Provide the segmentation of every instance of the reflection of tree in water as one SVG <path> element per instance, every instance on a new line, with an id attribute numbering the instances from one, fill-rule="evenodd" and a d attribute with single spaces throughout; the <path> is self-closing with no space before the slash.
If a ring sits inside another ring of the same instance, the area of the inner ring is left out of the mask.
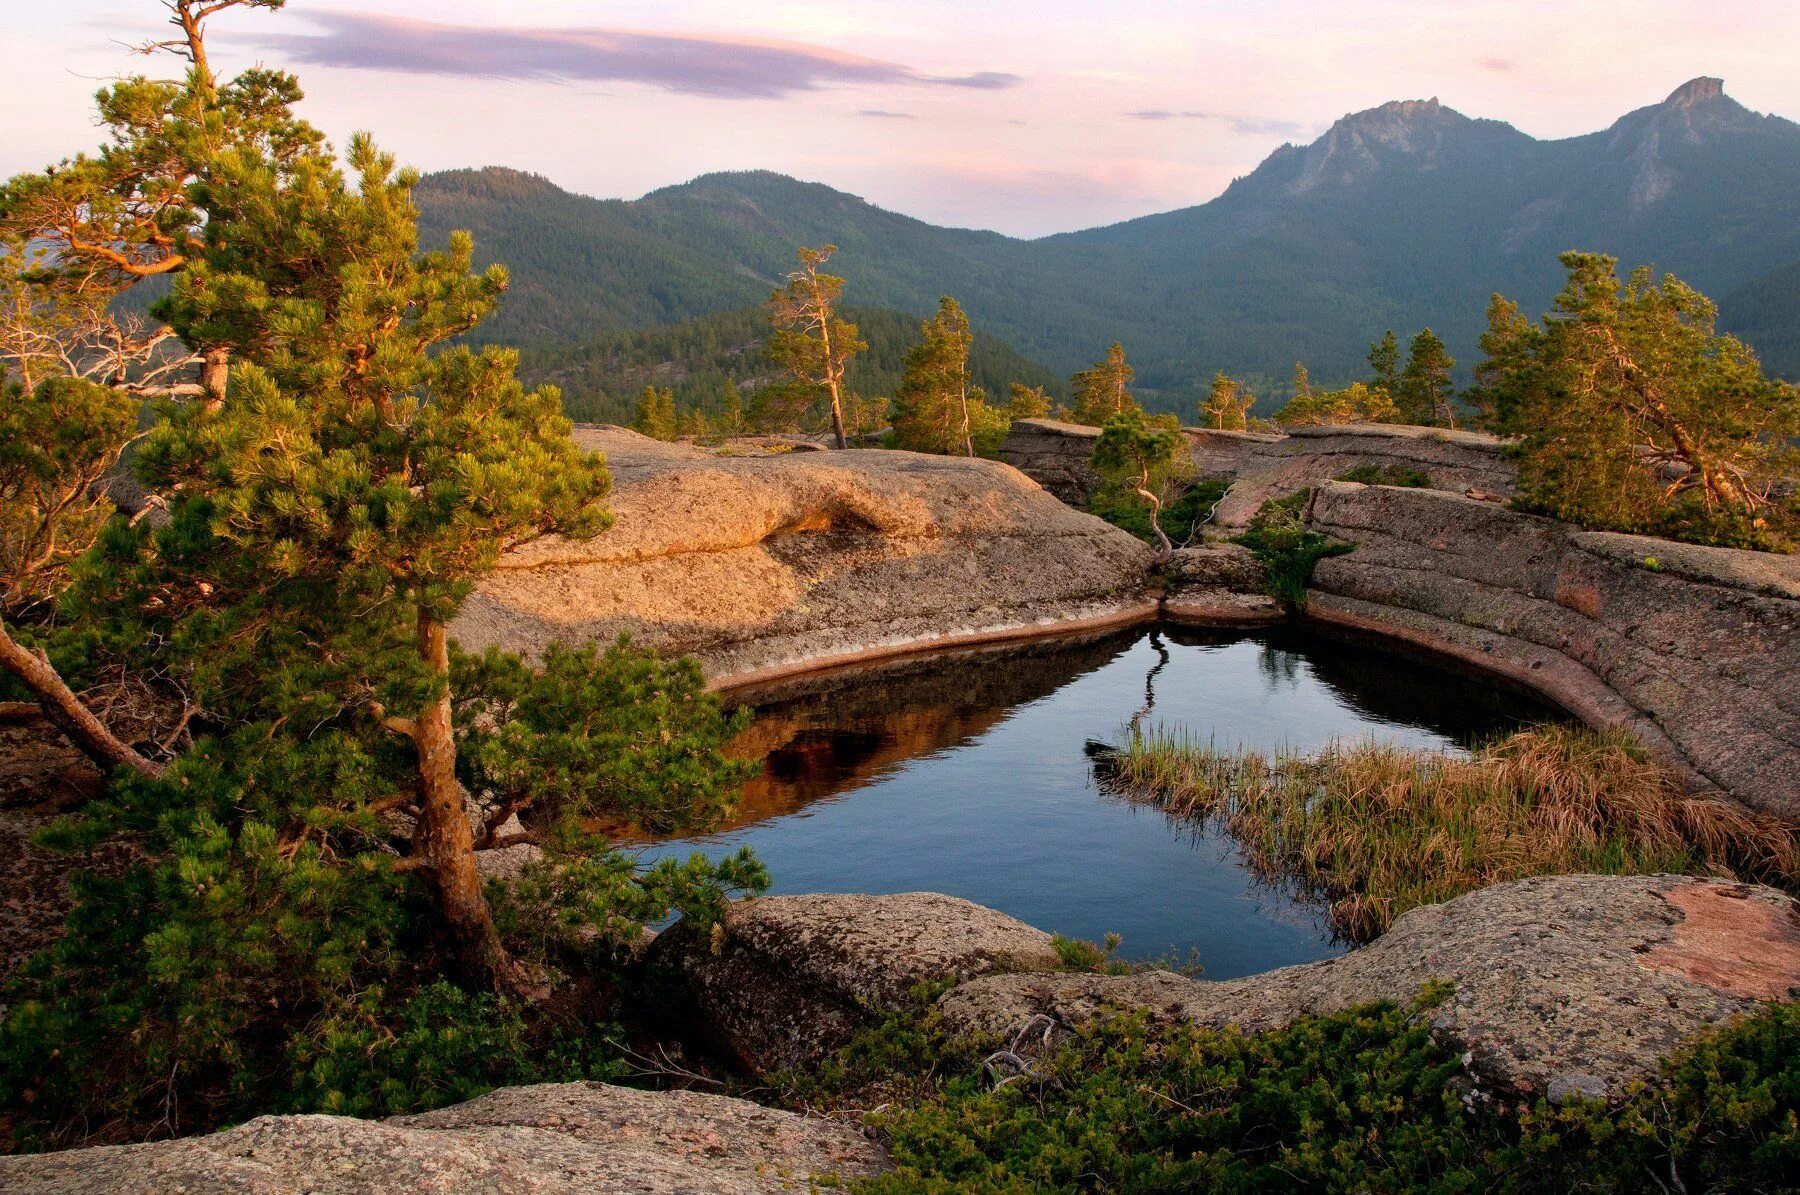
<path id="1" fill-rule="evenodd" d="M 1158 662 L 1148 670 L 1145 680 L 1145 704 L 1130 718 L 1129 727 L 1134 736 L 1138 733 L 1143 719 L 1153 711 L 1155 704 L 1155 679 L 1168 665 L 1171 659 L 1171 654 L 1165 644 L 1159 627 L 1150 631 L 1149 644 L 1158 657 Z"/>
<path id="2" fill-rule="evenodd" d="M 732 745 L 734 755 L 766 761 L 764 774 L 746 785 L 729 830 L 873 784 L 907 761 L 970 743 L 1024 707 L 1109 664 L 1133 649 L 1146 632 L 1136 629 L 1058 640 L 1040 640 L 910 657 L 825 672 L 734 695 L 738 702 L 755 708 L 756 720 Z M 1144 676 L 1144 706 L 1130 719 L 1129 730 L 1139 730 L 1157 707 L 1157 685 L 1180 649 L 1218 648 L 1250 640 L 1258 647 L 1256 667 L 1274 689 L 1296 692 L 1316 680 L 1352 709 L 1374 720 L 1429 729 L 1458 741 L 1494 736 L 1518 725 L 1558 717 L 1552 710 L 1482 677 L 1466 676 L 1380 647 L 1299 625 L 1283 625 L 1252 632 L 1172 626 L 1154 628 L 1146 636 L 1154 657 Z M 1098 773 L 1111 746 L 1095 740 L 1087 746 Z M 1206 652 L 1187 650 L 1182 667 L 1205 668 Z M 1092 728 L 1101 734 L 1119 730 L 1117 723 Z"/>
<path id="3" fill-rule="evenodd" d="M 721 829 L 730 829 L 797 810 L 816 801 L 843 795 L 876 781 L 904 762 L 971 742 L 1017 710 L 1112 662 L 1131 647 L 1141 632 L 1136 630 L 899 658 L 870 665 L 828 671 L 734 695 L 738 703 L 755 709 L 756 721 L 731 744 L 732 755 L 765 761 L 764 774 L 743 785 L 737 814 Z"/>
<path id="4" fill-rule="evenodd" d="M 1274 688 L 1298 688 L 1302 662 L 1302 656 L 1265 641 L 1258 656 L 1258 669 Z"/>

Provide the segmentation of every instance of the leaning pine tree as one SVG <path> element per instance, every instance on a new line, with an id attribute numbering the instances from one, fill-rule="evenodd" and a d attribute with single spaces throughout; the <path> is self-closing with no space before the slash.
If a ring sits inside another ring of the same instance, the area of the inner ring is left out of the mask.
<path id="1" fill-rule="evenodd" d="M 1750 347 L 1716 330 L 1717 309 L 1708 298 L 1671 275 L 1658 279 L 1643 268 L 1620 280 L 1613 257 L 1571 251 L 1560 258 L 1569 277 L 1552 310 L 1540 322 L 1527 319 L 1513 302 L 1494 296 L 1473 398 L 1490 430 L 1519 437 L 1521 500 L 1557 517 L 1595 527 L 1669 535 L 1701 542 L 1792 551 L 1800 541 L 1800 502 L 1790 481 L 1800 470 L 1800 387 L 1767 377 Z"/>
<path id="2" fill-rule="evenodd" d="M 604 995 L 645 924 L 679 912 L 708 917 L 732 889 L 760 887 L 762 871 L 748 855 L 640 867 L 590 827 L 623 823 L 663 832 L 705 825 L 726 809 L 745 770 L 719 753 L 740 722 L 722 712 L 692 662 L 667 663 L 627 647 L 547 650 L 537 669 L 502 651 L 468 657 L 449 640 L 449 624 L 477 579 L 507 550 L 545 534 L 593 535 L 606 526 L 606 465 L 574 443 L 555 390 L 522 388 L 510 350 L 447 347 L 490 311 L 506 283 L 501 270 L 472 273 L 469 237 L 420 253 L 410 175 L 359 136 L 343 169 L 309 130 L 297 139 L 229 139 L 181 191 L 202 219 L 176 242 L 184 261 L 158 310 L 187 344 L 229 351 L 229 388 L 199 403 L 169 404 L 136 458 L 143 479 L 170 500 L 166 521 L 110 525 L 83 566 L 78 605 L 92 618 L 141 629 L 140 649 L 185 676 L 200 707 L 201 741 L 156 776 L 122 773 L 108 794 L 48 840 L 74 846 L 117 831 L 132 835 L 145 860 L 118 879 L 85 879 L 66 936 L 10 991 L 0 1029 L 0 1113 L 23 1140 L 73 1142 L 102 1125 L 115 1132 L 182 1131 L 281 1107 L 376 1113 L 449 1102 L 493 1084 L 608 1072 L 604 1032 L 560 1024 L 540 998 L 567 981 Z M 259 70 L 232 81 L 245 97 L 233 112 L 304 131 L 288 107 L 299 91 L 290 77 Z M 533 856 L 504 888 L 483 881 L 478 849 L 528 847 Z"/>
<path id="3" fill-rule="evenodd" d="M 1173 554 L 1173 545 L 1160 520 L 1172 488 L 1190 476 L 1193 468 L 1186 441 L 1171 415 L 1151 418 L 1131 408 L 1107 421 L 1092 453 L 1090 464 L 1105 478 L 1125 486 L 1150 507 L 1150 526 L 1159 544 L 1155 563 L 1166 564 Z"/>

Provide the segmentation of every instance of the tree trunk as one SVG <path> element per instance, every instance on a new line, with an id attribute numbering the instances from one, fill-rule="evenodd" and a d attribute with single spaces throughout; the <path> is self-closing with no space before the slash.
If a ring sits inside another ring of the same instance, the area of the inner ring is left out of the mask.
<path id="1" fill-rule="evenodd" d="M 832 378 L 830 385 L 832 412 L 836 443 L 836 447 L 841 450 L 848 448 L 848 442 L 840 395 L 838 379 Z"/>
<path id="2" fill-rule="evenodd" d="M 1161 500 L 1144 485 L 1135 487 L 1135 492 L 1146 499 L 1151 504 L 1151 515 L 1150 524 L 1160 544 L 1154 563 L 1158 566 L 1166 564 L 1171 559 L 1173 550 L 1172 542 L 1160 524 Z"/>
<path id="3" fill-rule="evenodd" d="M 203 354 L 200 381 L 204 394 L 204 402 L 208 412 L 217 412 L 224 403 L 229 377 L 231 350 L 227 347 L 213 347 Z"/>
<path id="4" fill-rule="evenodd" d="M 473 826 L 468 815 L 463 788 L 456 776 L 456 755 L 448 680 L 449 668 L 445 625 L 421 608 L 418 620 L 418 649 L 430 672 L 444 683 L 442 690 L 420 713 L 408 729 L 417 749 L 421 794 L 420 850 L 434 879 L 443 914 L 471 970 L 489 977 L 498 991 L 527 1000 L 543 998 L 546 990 L 507 952 L 495 926 L 475 859 Z"/>
<path id="5" fill-rule="evenodd" d="M 968 401 L 967 386 L 965 382 L 961 395 L 961 412 L 962 434 L 966 455 L 972 459 L 975 455 L 972 443 L 972 437 Z"/>
<path id="6" fill-rule="evenodd" d="M 0 665 L 27 686 L 34 695 L 45 717 L 108 774 L 122 765 L 150 778 L 160 776 L 164 766 L 148 759 L 117 738 L 68 686 L 41 652 L 31 651 L 13 639 L 0 622 Z"/>

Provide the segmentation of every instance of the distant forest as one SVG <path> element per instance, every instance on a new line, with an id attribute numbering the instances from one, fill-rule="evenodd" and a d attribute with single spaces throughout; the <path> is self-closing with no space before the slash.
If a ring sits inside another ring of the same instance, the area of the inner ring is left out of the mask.
<path id="1" fill-rule="evenodd" d="M 776 372 L 762 351 L 772 328 L 763 308 L 754 307 L 691 319 L 669 326 L 604 334 L 575 345 L 527 349 L 522 372 L 531 383 L 554 383 L 563 390 L 565 411 L 578 422 L 630 423 L 639 395 L 647 384 L 672 390 L 680 410 L 699 409 L 711 417 L 720 413 L 728 384 L 735 384 L 746 398 L 757 388 L 775 379 Z M 920 340 L 920 320 L 888 308 L 844 307 L 843 316 L 856 323 L 869 348 L 852 362 L 848 382 L 853 393 L 865 398 L 890 397 L 899 382 L 908 349 Z M 1044 388 L 1055 401 L 1067 399 L 1068 381 L 1042 364 L 1025 358 L 1005 343 L 977 331 L 970 354 L 970 372 L 992 401 L 1004 404 L 1011 381 Z"/>

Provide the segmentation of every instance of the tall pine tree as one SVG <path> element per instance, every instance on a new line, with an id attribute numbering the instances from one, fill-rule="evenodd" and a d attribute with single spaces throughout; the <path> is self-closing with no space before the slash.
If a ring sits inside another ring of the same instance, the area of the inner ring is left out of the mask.
<path id="1" fill-rule="evenodd" d="M 850 400 L 844 381 L 849 362 L 867 347 L 854 324 L 840 318 L 838 312 L 845 280 L 821 269 L 838 250 L 833 244 L 817 249 L 801 247 L 797 253 L 800 268 L 788 275 L 785 285 L 773 292 L 767 306 L 775 328 L 767 347 L 768 357 L 786 370 L 801 406 L 827 402 L 837 447 L 848 448 L 846 409 Z"/>
<path id="2" fill-rule="evenodd" d="M 975 455 L 974 435 L 977 425 L 993 422 L 982 389 L 970 383 L 968 359 L 973 338 L 967 316 L 953 298 L 944 296 L 937 313 L 921 325 L 922 340 L 907 353 L 905 370 L 890 407 L 896 448 L 944 454 Z"/>
<path id="3" fill-rule="evenodd" d="M 1411 342 L 1407 362 L 1394 393 L 1395 404 L 1402 419 L 1407 423 L 1453 428 L 1455 424 L 1453 369 L 1455 363 L 1443 343 L 1429 327 L 1420 331 Z"/>
<path id="4" fill-rule="evenodd" d="M 1141 410 L 1129 388 L 1135 374 L 1128 362 L 1121 343 L 1115 342 L 1110 346 L 1106 358 L 1086 370 L 1078 372 L 1071 378 L 1074 396 L 1073 415 L 1075 422 L 1093 426 L 1102 426 L 1118 415 Z"/>

